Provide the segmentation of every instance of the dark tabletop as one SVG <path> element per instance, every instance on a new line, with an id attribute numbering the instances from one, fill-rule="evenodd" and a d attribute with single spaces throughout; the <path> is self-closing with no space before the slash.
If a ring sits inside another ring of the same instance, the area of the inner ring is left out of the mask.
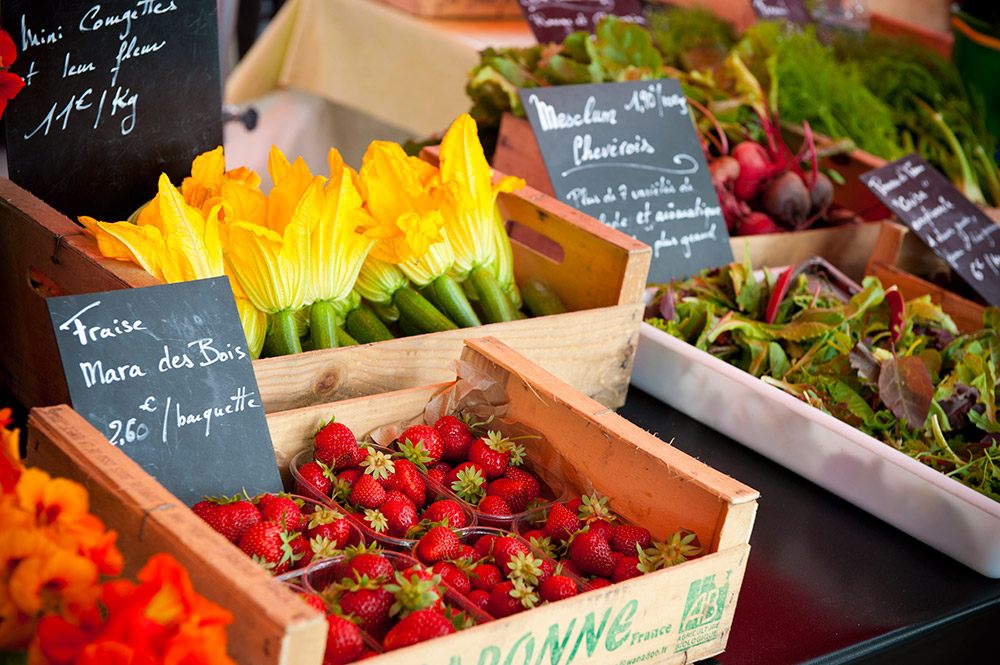
<path id="1" fill-rule="evenodd" d="M 1000 632 L 1000 581 L 985 577 L 770 460 L 632 387 L 625 404 L 618 413 L 673 445 L 760 492 L 759 508 L 750 541 L 752 547 L 726 651 L 705 664 L 740 665 L 832 664 L 935 664 L 1000 662 L 996 646 L 990 646 Z"/>

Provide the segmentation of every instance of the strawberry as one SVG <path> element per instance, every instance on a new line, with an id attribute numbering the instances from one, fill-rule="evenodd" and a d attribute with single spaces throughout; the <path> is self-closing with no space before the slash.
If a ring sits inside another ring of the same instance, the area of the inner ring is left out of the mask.
<path id="1" fill-rule="evenodd" d="M 470 577 L 470 584 L 473 589 L 478 589 L 489 592 L 494 587 L 502 581 L 502 576 L 500 570 L 495 565 L 488 563 L 481 563 L 472 569 Z"/>
<path id="2" fill-rule="evenodd" d="M 495 543 L 499 536 L 488 534 L 482 536 L 476 540 L 473 547 L 480 559 L 490 557 L 492 557 Z"/>
<path id="3" fill-rule="evenodd" d="M 541 600 L 547 602 L 553 602 L 577 595 L 578 591 L 576 584 L 571 578 L 563 575 L 553 575 L 553 576 L 541 582 L 538 588 L 539 595 Z"/>
<path id="4" fill-rule="evenodd" d="M 393 594 L 382 585 L 363 575 L 353 580 L 343 582 L 343 590 L 338 597 L 338 603 L 342 613 L 352 615 L 363 630 L 376 639 L 381 640 L 388 631 L 391 623 L 390 609 L 394 601 Z"/>
<path id="5" fill-rule="evenodd" d="M 388 633 L 384 639 L 382 644 L 385 651 L 389 651 L 425 641 L 430 639 L 454 633 L 455 629 L 451 621 L 438 611 L 431 609 L 426 609 L 411 613 L 398 622 Z"/>
<path id="6" fill-rule="evenodd" d="M 490 431 L 487 437 L 482 437 L 476 440 L 469 449 L 469 460 L 478 464 L 483 467 L 485 476 L 489 481 L 502 476 L 511 461 L 512 442 L 502 436 L 499 432 Z"/>
<path id="7" fill-rule="evenodd" d="M 407 459 L 426 468 L 429 465 L 441 460 L 444 446 L 441 436 L 436 429 L 427 425 L 413 425 L 404 430 L 398 437 L 398 447 L 403 456 Z"/>
<path id="8" fill-rule="evenodd" d="M 446 475 L 442 484 L 467 502 L 475 504 L 485 495 L 486 485 L 486 474 L 482 466 L 475 462 L 467 461 L 456 466 Z"/>
<path id="9" fill-rule="evenodd" d="M 386 492 L 382 485 L 370 475 L 366 474 L 361 474 L 354 483 L 351 489 L 350 496 L 350 502 L 369 509 L 377 509 L 386 501 Z"/>
<path id="10" fill-rule="evenodd" d="M 395 570 L 391 562 L 385 558 L 373 552 L 362 552 L 353 557 L 349 564 L 350 573 L 357 577 L 365 575 L 374 580 L 388 580 L 393 579 Z"/>
<path id="11" fill-rule="evenodd" d="M 320 429 L 314 436 L 314 458 L 334 470 L 340 470 L 356 465 L 356 456 L 359 448 L 357 440 L 352 431 L 344 424 L 332 421 L 324 425 Z"/>
<path id="12" fill-rule="evenodd" d="M 441 576 L 442 581 L 448 584 L 465 597 L 472 589 L 469 576 L 453 563 L 443 561 L 439 561 L 432 566 L 432 571 Z"/>
<path id="13" fill-rule="evenodd" d="M 293 568 L 299 569 L 304 567 L 310 563 L 314 557 L 314 552 L 309 540 L 300 533 L 297 533 L 290 539 L 288 544 L 293 553 Z"/>
<path id="14" fill-rule="evenodd" d="M 613 550 L 631 556 L 637 554 L 637 546 L 643 550 L 652 547 L 652 538 L 649 530 L 642 527 L 630 525 L 619 525 L 614 528 L 614 533 L 609 541 Z"/>
<path id="15" fill-rule="evenodd" d="M 387 522 L 389 535 L 398 538 L 404 538 L 409 530 L 411 528 L 417 524 L 418 520 L 417 512 L 411 501 L 406 500 L 387 500 L 379 509 L 384 516 Z"/>
<path id="16" fill-rule="evenodd" d="M 287 531 L 300 531 L 303 520 L 301 510 L 291 497 L 285 496 L 277 496 L 266 503 L 266 507 L 261 510 L 261 518 L 266 521 L 272 521 L 284 526 Z"/>
<path id="17" fill-rule="evenodd" d="M 543 530 L 546 536 L 557 542 L 564 542 L 583 526 L 582 522 L 572 511 L 560 504 L 557 503 L 552 505 L 547 516 Z"/>
<path id="18" fill-rule="evenodd" d="M 501 536 L 496 539 L 493 545 L 493 557 L 496 566 L 504 573 L 509 570 L 508 564 L 521 552 L 525 555 L 530 554 L 530 548 L 518 539 L 510 536 Z"/>
<path id="19" fill-rule="evenodd" d="M 423 514 L 423 519 L 433 523 L 444 523 L 453 528 L 462 528 L 467 526 L 467 517 L 460 504 L 453 500 L 449 499 L 443 499 L 434 502 L 427 507 Z"/>
<path id="20" fill-rule="evenodd" d="M 488 483 L 486 493 L 489 496 L 498 496 L 504 500 L 512 513 L 520 513 L 527 509 L 528 504 L 534 497 L 530 496 L 530 488 L 525 485 L 522 481 L 506 477 L 501 477 Z"/>
<path id="21" fill-rule="evenodd" d="M 249 527 L 241 537 L 238 545 L 241 550 L 250 556 L 263 567 L 276 575 L 288 572 L 296 560 L 296 554 L 288 543 L 294 536 L 288 533 L 277 523 L 269 521 L 262 521 Z"/>
<path id="22" fill-rule="evenodd" d="M 501 582 L 492 589 L 487 606 L 486 611 L 495 618 L 510 616 L 535 606 L 539 596 L 519 580 Z"/>
<path id="23" fill-rule="evenodd" d="M 315 493 L 328 497 L 331 493 L 333 481 L 336 477 L 331 468 L 322 462 L 314 460 L 304 464 L 298 469 L 298 473 L 301 478 L 300 483 L 304 484 Z M 296 493 L 302 494 L 306 494 L 306 492 L 300 490 Z"/>
<path id="24" fill-rule="evenodd" d="M 510 507 L 502 497 L 493 495 L 488 495 L 481 499 L 478 506 L 479 511 L 488 515 L 501 516 L 511 516 L 512 512 Z"/>
<path id="25" fill-rule="evenodd" d="M 427 469 L 426 476 L 430 481 L 439 485 L 443 485 L 448 471 L 450 471 L 450 466 L 447 472 L 441 468 L 433 467 Z"/>
<path id="26" fill-rule="evenodd" d="M 578 570 L 583 574 L 610 577 L 614 569 L 614 561 L 610 546 L 604 536 L 597 532 L 584 531 L 575 535 L 570 545 L 570 557 Z"/>
<path id="27" fill-rule="evenodd" d="M 625 580 L 643 575 L 643 571 L 638 568 L 639 560 L 637 556 L 623 556 L 617 562 L 611 576 L 611 581 L 615 583 L 621 582 Z"/>
<path id="28" fill-rule="evenodd" d="M 595 590 L 607 587 L 612 585 L 611 580 L 603 577 L 595 577 L 586 581 L 591 590 Z"/>
<path id="29" fill-rule="evenodd" d="M 240 538 L 249 527 L 261 521 L 261 515 L 258 509 L 252 503 L 236 496 L 231 499 L 224 497 L 211 497 L 199 502 L 192 506 L 192 510 L 201 517 L 214 529 L 235 544 L 239 542 Z"/>
<path id="30" fill-rule="evenodd" d="M 468 451 L 476 437 L 463 422 L 454 416 L 447 415 L 441 417 L 434 423 L 434 427 L 440 435 L 443 445 L 442 459 L 449 461 L 463 461 L 468 459 Z"/>
<path id="31" fill-rule="evenodd" d="M 364 646 L 358 626 L 346 618 L 333 614 L 327 614 L 328 630 L 323 665 L 341 665 L 353 662 L 359 658 L 364 650 Z"/>
<path id="32" fill-rule="evenodd" d="M 587 523 L 591 532 L 592 531 L 601 534 L 610 545 L 615 533 L 615 527 L 608 520 L 597 518 Z M 634 548 L 631 552 L 635 552 Z"/>
<path id="33" fill-rule="evenodd" d="M 473 589 L 466 597 L 471 603 L 484 611 L 487 611 L 487 606 L 489 601 L 490 593 L 487 591 L 480 589 Z"/>
<path id="34" fill-rule="evenodd" d="M 414 552 L 417 558 L 424 563 L 429 565 L 441 560 L 453 558 L 459 553 L 461 545 L 456 534 L 447 526 L 434 526 L 429 529 L 419 540 L 414 548 Z"/>
<path id="35" fill-rule="evenodd" d="M 399 490 L 387 490 L 386 495 L 386 502 L 394 500 L 400 500 L 408 503 L 416 509 L 415 505 L 408 495 Z"/>
<path id="36" fill-rule="evenodd" d="M 555 569 L 551 563 L 544 559 L 538 559 L 538 566 L 540 571 L 538 577 L 539 583 L 546 581 L 555 574 Z"/>
<path id="37" fill-rule="evenodd" d="M 312 593 L 300 592 L 297 595 L 309 606 L 325 614 L 327 610 L 325 602 L 321 597 Z"/>
<path id="38" fill-rule="evenodd" d="M 452 559 L 455 563 L 460 564 L 464 562 L 468 564 L 473 564 L 478 560 L 478 556 L 475 550 L 472 546 L 466 544 L 462 544 L 458 555 Z"/>
<path id="39" fill-rule="evenodd" d="M 543 561 L 531 554 L 519 551 L 510 558 L 505 568 L 501 569 L 502 574 L 509 580 L 522 580 L 526 586 L 535 587 L 544 578 L 551 577 L 553 570 L 551 565 L 547 565 L 547 571 L 543 572 Z"/>
<path id="40" fill-rule="evenodd" d="M 518 481 L 522 483 L 529 498 L 529 502 L 540 497 L 541 493 L 541 486 L 537 477 L 532 473 L 516 466 L 508 466 L 502 477 Z"/>
<path id="41" fill-rule="evenodd" d="M 394 460 L 394 469 L 385 479 L 382 483 L 387 490 L 395 490 L 406 494 L 417 508 L 422 507 L 426 500 L 426 485 L 417 467 L 410 461 L 403 459 Z"/>

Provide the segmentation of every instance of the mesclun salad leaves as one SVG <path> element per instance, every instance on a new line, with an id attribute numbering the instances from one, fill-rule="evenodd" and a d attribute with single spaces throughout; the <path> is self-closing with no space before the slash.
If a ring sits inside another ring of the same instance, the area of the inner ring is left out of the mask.
<path id="1" fill-rule="evenodd" d="M 925 296 L 904 302 L 896 287 L 884 288 L 877 278 L 867 277 L 855 294 L 840 299 L 832 289 L 790 269 L 776 276 L 765 269 L 760 279 L 746 259 L 680 282 L 659 286 L 646 314 L 646 322 L 746 371 L 994 499 L 1000 500 L 1000 425 L 997 408 L 998 362 L 1000 358 L 1000 309 L 987 308 L 982 329 L 961 334 L 950 317 Z"/>

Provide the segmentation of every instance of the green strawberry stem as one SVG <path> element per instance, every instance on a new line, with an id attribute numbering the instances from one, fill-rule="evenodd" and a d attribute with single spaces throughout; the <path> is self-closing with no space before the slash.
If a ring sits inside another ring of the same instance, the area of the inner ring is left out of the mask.
<path id="1" fill-rule="evenodd" d="M 302 349 L 297 329 L 294 312 L 290 310 L 284 310 L 270 315 L 270 324 L 265 341 L 265 346 L 270 351 L 269 355 L 287 355 L 300 353 Z"/>
<path id="2" fill-rule="evenodd" d="M 404 320 L 423 333 L 438 332 L 457 329 L 458 327 L 430 302 L 411 287 L 402 287 L 393 294 L 393 303 L 400 311 L 401 324 Z"/>
<path id="3" fill-rule="evenodd" d="M 310 329 L 313 348 L 317 349 L 334 348 L 338 346 L 336 334 L 337 323 L 336 310 L 329 301 L 317 300 L 310 307 Z"/>
<path id="4" fill-rule="evenodd" d="M 460 285 L 449 275 L 441 275 L 431 282 L 428 286 L 435 296 L 435 301 L 440 309 L 457 325 L 462 328 L 481 326 L 481 322 Z"/>
<path id="5" fill-rule="evenodd" d="M 496 278 L 489 269 L 479 266 L 470 271 L 469 280 L 478 297 L 483 315 L 487 322 L 492 323 L 505 322 L 513 320 L 513 310 L 507 297 L 497 282 Z"/>

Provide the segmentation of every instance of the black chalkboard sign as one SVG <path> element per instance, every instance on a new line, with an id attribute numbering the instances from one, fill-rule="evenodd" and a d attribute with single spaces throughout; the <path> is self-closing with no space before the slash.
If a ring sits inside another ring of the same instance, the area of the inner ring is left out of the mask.
<path id="1" fill-rule="evenodd" d="M 190 506 L 204 495 L 233 495 L 246 490 L 251 496 L 262 491 L 281 491 L 281 482 L 246 341 L 227 277 L 99 293 L 49 298 L 47 303 L 73 408 L 179 498 Z"/>
<path id="2" fill-rule="evenodd" d="M 604 16 L 615 15 L 623 21 L 646 25 L 647 21 L 642 11 L 642 4 L 640 0 L 518 0 L 522 14 L 539 43 L 561 43 L 569 33 L 578 31 L 593 32 L 594 27 Z"/>
<path id="3" fill-rule="evenodd" d="M 772 21 L 787 20 L 794 23 L 803 24 L 814 22 L 803 0 L 751 0 L 751 6 L 757 18 L 763 21 Z"/>
<path id="4" fill-rule="evenodd" d="M 518 94 L 534 131 L 556 198 L 652 246 L 653 254 L 649 280 L 658 283 L 689 276 L 705 268 L 725 265 L 733 260 L 726 224 L 689 111 L 687 101 L 677 80 L 664 80 L 558 86 L 521 89 Z"/>
<path id="5" fill-rule="evenodd" d="M 178 186 L 197 155 L 222 145 L 222 110 L 216 0 L 103 0 L 97 3 L 74 0 L 2 0 L 0 20 L 15 42 L 19 55 L 11 69 L 27 83 L 5 112 L 9 178 L 73 220 L 83 213 L 103 221 L 121 221 L 155 195 L 159 174 L 166 173 Z"/>
<path id="6" fill-rule="evenodd" d="M 955 188 L 947 178 L 917 154 L 913 153 L 877 169 L 861 174 L 860 179 L 890 210 L 989 303 L 1000 307 L 1000 226 L 987 217 Z"/>

